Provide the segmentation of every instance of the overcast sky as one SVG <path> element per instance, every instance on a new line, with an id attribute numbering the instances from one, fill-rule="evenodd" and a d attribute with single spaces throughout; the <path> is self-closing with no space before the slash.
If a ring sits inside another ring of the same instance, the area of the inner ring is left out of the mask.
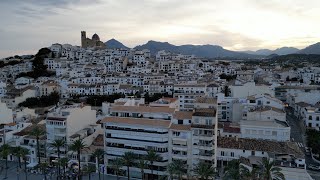
<path id="1" fill-rule="evenodd" d="M 301 48 L 320 41 L 320 0 L 212 0 L 0 0 L 0 9 L 1 22 L 0 31 L 0 57 L 4 57 L 17 54 L 32 54 L 42 47 L 46 47 L 54 43 L 68 43 L 74 45 L 80 45 L 80 30 L 86 30 L 89 37 L 96 32 L 102 41 L 107 41 L 113 37 L 130 47 L 145 43 L 149 40 L 164 41 L 177 45 L 188 44 L 211 44 L 220 45 L 231 50 L 255 50 L 263 48 L 273 49 L 284 46 L 290 46 Z"/>

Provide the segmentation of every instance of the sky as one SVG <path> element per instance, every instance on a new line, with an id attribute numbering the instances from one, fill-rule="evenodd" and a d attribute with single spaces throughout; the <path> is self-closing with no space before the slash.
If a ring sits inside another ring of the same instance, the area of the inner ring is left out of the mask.
<path id="1" fill-rule="evenodd" d="M 302 48 L 320 41 L 320 0 L 314 0 L 185 0 L 0 0 L 0 58 L 18 54 L 35 54 L 38 49 L 49 46 L 54 43 L 80 45 L 80 31 L 85 30 L 90 38 L 95 33 L 99 34 L 101 41 L 107 41 L 113 37 L 129 47 L 143 44 L 150 40 L 168 42 L 176 45 L 189 44 L 207 44 L 220 45 L 227 49 L 240 51 L 244 50 L 273 49 L 286 46 Z"/>

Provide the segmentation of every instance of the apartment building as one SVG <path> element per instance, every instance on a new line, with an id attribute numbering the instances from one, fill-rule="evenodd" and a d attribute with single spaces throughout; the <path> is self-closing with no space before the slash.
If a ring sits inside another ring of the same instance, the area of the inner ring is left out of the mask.
<path id="1" fill-rule="evenodd" d="M 307 107 L 304 109 L 306 109 L 304 121 L 305 122 L 305 126 L 309 128 L 313 128 L 319 131 L 320 131 L 320 109 L 315 107 Z"/>
<path id="2" fill-rule="evenodd" d="M 46 125 L 47 137 L 46 141 L 49 147 L 53 141 L 57 139 L 61 139 L 66 140 L 67 144 L 71 144 L 74 137 L 76 133 L 86 128 L 90 125 L 96 124 L 96 110 L 91 110 L 91 106 L 85 106 L 81 104 L 77 105 L 63 106 L 56 108 L 52 109 L 47 115 L 46 120 Z M 56 149 L 52 148 L 48 151 L 48 156 L 52 159 L 56 158 L 57 154 Z M 62 156 L 67 152 L 67 147 L 61 148 Z"/>
<path id="3" fill-rule="evenodd" d="M 218 137 L 218 148 L 217 153 L 218 167 L 226 166 L 227 162 L 235 159 L 246 160 L 248 165 L 259 165 L 259 162 L 261 162 L 263 157 L 269 158 L 275 161 L 274 166 L 295 168 L 302 169 L 306 169 L 305 156 L 302 150 L 298 147 L 296 143 L 292 142 L 282 142 L 267 140 L 262 140 L 242 138 L 232 137 Z"/>

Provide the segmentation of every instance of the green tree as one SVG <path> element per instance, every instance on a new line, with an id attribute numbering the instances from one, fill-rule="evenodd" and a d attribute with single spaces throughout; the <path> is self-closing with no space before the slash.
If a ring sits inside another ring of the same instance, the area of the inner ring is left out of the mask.
<path id="1" fill-rule="evenodd" d="M 27 168 L 27 155 L 29 155 L 29 153 L 30 153 L 28 149 L 24 148 L 21 148 L 19 154 L 23 159 L 24 161 L 24 165 L 25 179 L 26 180 L 28 179 Z"/>
<path id="2" fill-rule="evenodd" d="M 132 152 L 125 152 L 123 156 L 122 157 L 123 164 L 127 167 L 127 174 L 128 180 L 130 180 L 130 166 L 131 168 L 134 164 L 134 161 L 136 157 L 136 155 Z"/>
<path id="3" fill-rule="evenodd" d="M 17 172 L 19 172 L 20 175 L 21 166 L 22 162 L 21 164 L 21 158 L 25 158 L 25 156 L 29 154 L 29 150 L 25 148 L 19 146 L 17 147 L 13 147 L 12 150 L 13 155 L 17 158 L 18 161 Z M 25 172 L 26 174 L 26 170 L 25 168 Z M 25 162 L 26 164 L 26 161 Z M 27 179 L 27 176 L 26 177 Z"/>
<path id="4" fill-rule="evenodd" d="M 177 159 L 178 160 L 174 160 L 170 163 L 169 164 L 167 168 L 168 168 L 168 171 L 170 175 L 170 177 L 175 177 L 175 175 L 177 175 L 179 180 L 182 180 L 182 176 L 186 174 L 187 172 L 187 165 L 184 161 Z"/>
<path id="5" fill-rule="evenodd" d="M 86 166 L 85 166 L 83 170 L 84 172 L 84 173 L 88 174 L 89 180 L 91 180 L 91 174 L 95 172 L 96 171 L 96 167 L 93 165 L 88 165 Z"/>
<path id="6" fill-rule="evenodd" d="M 119 175 L 120 169 L 124 164 L 123 159 L 121 158 L 117 158 L 113 159 L 110 163 L 110 168 L 113 169 L 117 177 L 117 180 L 119 179 Z"/>
<path id="7" fill-rule="evenodd" d="M 259 175 L 258 169 L 253 167 L 252 170 L 250 170 L 246 167 L 242 165 L 240 165 L 240 170 L 239 168 L 240 173 L 240 177 L 242 177 L 239 179 L 248 180 L 254 180 L 258 179 Z"/>
<path id="8" fill-rule="evenodd" d="M 40 163 L 39 166 L 41 170 L 45 180 L 47 180 L 47 176 L 48 168 L 49 167 L 48 163 L 44 162 L 46 163 Z"/>
<path id="9" fill-rule="evenodd" d="M 224 178 L 222 179 L 231 180 L 236 180 L 240 179 L 240 161 L 238 160 L 231 160 L 233 161 L 229 161 L 227 166 L 225 168 Z"/>
<path id="10" fill-rule="evenodd" d="M 147 169 L 148 165 L 147 161 L 144 160 L 146 159 L 140 159 L 138 163 L 138 166 L 140 170 L 141 174 L 141 179 L 144 180 L 144 169 Z"/>
<path id="11" fill-rule="evenodd" d="M 307 131 L 307 144 L 310 148 L 311 146 L 312 151 L 314 154 L 318 154 L 320 157 L 320 145 L 319 147 L 320 141 L 320 132 L 314 129 L 312 129 Z"/>
<path id="12" fill-rule="evenodd" d="M 37 148 L 37 152 L 38 164 L 40 164 L 41 163 L 40 158 L 40 145 L 39 141 L 41 137 L 45 135 L 46 132 L 41 128 L 39 126 L 35 126 L 37 127 L 34 127 L 30 133 L 30 135 L 35 137 L 36 138 Z"/>
<path id="13" fill-rule="evenodd" d="M 59 159 L 59 164 L 62 168 L 63 166 L 63 177 L 66 177 L 66 170 L 69 160 L 67 157 L 62 157 L 64 158 Z"/>
<path id="14" fill-rule="evenodd" d="M 77 153 L 78 165 L 78 179 L 80 180 L 82 179 L 81 172 L 81 151 L 86 149 L 87 148 L 84 143 L 82 139 L 77 139 L 79 140 L 76 140 L 71 144 L 69 149 L 72 151 Z"/>
<path id="15" fill-rule="evenodd" d="M 225 97 L 229 97 L 231 92 L 231 88 L 230 90 L 229 86 L 225 85 L 222 91 L 223 94 L 224 92 Z"/>
<path id="16" fill-rule="evenodd" d="M 8 162 L 8 156 L 9 156 L 11 151 L 11 147 L 7 144 L 3 144 L 0 148 L 0 154 L 3 159 L 5 159 L 5 179 L 7 178 Z"/>
<path id="17" fill-rule="evenodd" d="M 260 167 L 261 175 L 264 180 L 285 180 L 284 174 L 281 172 L 281 168 L 277 167 L 274 166 L 274 162 L 267 158 L 263 158 L 262 161 L 261 163 L 260 161 Z"/>
<path id="18" fill-rule="evenodd" d="M 174 178 L 175 173 L 176 169 L 176 165 L 173 163 L 169 163 L 167 167 L 167 173 L 168 173 L 171 180 L 175 179 Z"/>
<path id="19" fill-rule="evenodd" d="M 152 149 L 148 151 L 147 153 L 146 160 L 149 162 L 149 166 L 151 170 L 151 174 L 152 178 L 151 179 L 153 180 L 154 178 L 153 172 L 154 168 L 154 166 L 153 166 L 155 161 L 161 161 L 162 159 L 162 157 L 158 154 Z"/>
<path id="20" fill-rule="evenodd" d="M 201 178 L 199 179 L 202 180 L 207 180 L 209 179 L 207 178 L 214 177 L 216 173 L 215 174 L 215 169 L 210 164 L 203 162 L 199 162 L 196 166 L 194 170 L 193 170 L 195 174 L 196 175 Z"/>
<path id="21" fill-rule="evenodd" d="M 18 146 L 19 147 L 13 147 L 12 150 L 12 154 L 16 157 L 18 162 L 18 166 L 17 167 L 21 168 L 21 155 L 20 154 L 22 147 Z"/>
<path id="22" fill-rule="evenodd" d="M 99 162 L 104 159 L 104 150 L 102 149 L 97 149 L 93 152 L 92 156 L 95 157 L 96 161 L 96 167 L 98 171 L 99 179 L 99 180 L 101 179 L 100 174 Z"/>
<path id="23" fill-rule="evenodd" d="M 57 139 L 53 141 L 52 146 L 53 147 L 57 150 L 58 160 L 58 164 L 57 162 L 58 168 L 58 176 L 59 178 L 61 174 L 60 171 L 60 162 L 59 164 L 60 158 L 60 154 L 61 150 L 60 152 L 61 147 L 63 147 L 67 144 L 66 143 L 63 139 Z"/>

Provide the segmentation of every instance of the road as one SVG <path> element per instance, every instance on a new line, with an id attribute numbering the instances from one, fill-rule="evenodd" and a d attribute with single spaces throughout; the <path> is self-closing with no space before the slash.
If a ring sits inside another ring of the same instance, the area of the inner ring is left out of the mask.
<path id="1" fill-rule="evenodd" d="M 315 171 L 308 169 L 308 166 L 311 164 L 316 165 L 320 165 L 320 164 L 316 163 L 312 158 L 311 155 L 307 154 L 306 153 L 305 149 L 306 145 L 306 141 L 305 128 L 303 124 L 303 122 L 293 115 L 292 110 L 287 110 L 287 121 L 289 125 L 291 128 L 291 132 L 290 136 L 293 141 L 296 142 L 296 143 L 305 154 L 305 158 L 308 171 L 308 172 L 314 179 L 319 180 L 320 180 L 320 171 Z"/>

